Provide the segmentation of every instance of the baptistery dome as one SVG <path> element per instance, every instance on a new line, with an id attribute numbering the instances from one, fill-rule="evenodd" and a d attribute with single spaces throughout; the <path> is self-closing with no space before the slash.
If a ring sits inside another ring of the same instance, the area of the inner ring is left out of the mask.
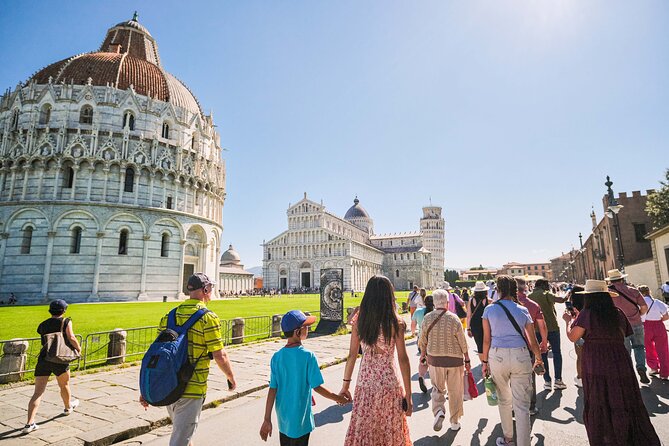
<path id="1" fill-rule="evenodd" d="M 217 276 L 225 192 L 225 166 L 221 156 L 220 137 L 210 116 L 204 114 L 196 97 L 183 82 L 167 72 L 161 64 L 156 40 L 135 16 L 110 28 L 97 51 L 79 54 L 48 65 L 0 97 L 0 299 L 13 292 L 23 303 L 63 297 L 69 301 L 101 300 L 162 299 L 163 295 L 182 297 L 183 283 L 194 270 Z"/>
<path id="2" fill-rule="evenodd" d="M 374 233 L 373 232 L 373 221 L 365 209 L 359 204 L 359 200 L 356 195 L 353 206 L 349 208 L 345 214 L 344 219 L 366 231 L 370 234 Z"/>

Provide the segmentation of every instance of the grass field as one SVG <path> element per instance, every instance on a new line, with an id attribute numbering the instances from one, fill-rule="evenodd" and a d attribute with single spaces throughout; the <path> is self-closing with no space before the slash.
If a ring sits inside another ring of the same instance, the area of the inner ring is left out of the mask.
<path id="1" fill-rule="evenodd" d="M 85 338 L 87 334 L 119 328 L 131 328 L 158 325 L 160 318 L 180 302 L 174 301 L 169 302 L 76 304 L 69 305 L 66 316 L 71 318 L 76 332 Z M 232 319 L 237 317 L 266 316 L 284 313 L 292 309 L 298 309 L 304 311 L 318 311 L 320 307 L 320 297 L 316 294 L 275 297 L 247 297 L 236 300 L 214 300 L 207 306 L 222 319 Z M 38 324 L 49 317 L 47 304 L 38 306 L 16 306 L 0 307 L 0 340 L 35 337 Z M 359 293 L 357 298 L 351 298 L 349 293 L 345 294 L 344 307 L 358 306 L 363 293 Z M 397 292 L 398 303 L 406 299 L 407 292 Z"/>

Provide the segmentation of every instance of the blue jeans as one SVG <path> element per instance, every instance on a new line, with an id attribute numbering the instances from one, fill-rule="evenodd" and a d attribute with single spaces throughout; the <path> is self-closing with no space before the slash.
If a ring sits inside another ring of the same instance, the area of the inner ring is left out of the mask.
<path id="1" fill-rule="evenodd" d="M 555 380 L 562 380 L 562 357 L 560 345 L 560 331 L 549 331 L 548 333 L 547 340 L 551 347 L 555 372 Z M 544 364 L 545 370 L 543 377 L 546 382 L 551 382 L 550 370 L 547 353 L 542 353 L 542 360 Z M 542 340 L 540 334 L 537 332 L 537 336 L 539 343 Z"/>
<path id="2" fill-rule="evenodd" d="M 633 334 L 625 338 L 625 346 L 629 354 L 633 349 L 637 372 L 638 371 L 646 371 L 646 360 L 644 338 L 644 328 L 642 324 L 637 326 L 632 326 Z"/>

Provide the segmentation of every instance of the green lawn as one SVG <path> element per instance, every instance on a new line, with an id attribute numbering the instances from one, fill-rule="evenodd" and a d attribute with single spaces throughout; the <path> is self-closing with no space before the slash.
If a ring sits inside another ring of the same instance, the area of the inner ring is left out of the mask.
<path id="1" fill-rule="evenodd" d="M 168 302 L 81 304 L 71 304 L 65 316 L 71 317 L 76 334 L 80 334 L 85 338 L 87 334 L 119 328 L 131 328 L 158 325 L 161 317 L 178 304 L 177 300 Z M 303 311 L 319 311 L 320 300 L 317 294 L 267 298 L 251 297 L 235 300 L 215 300 L 207 306 L 222 319 L 232 319 L 238 317 L 261 316 L 270 316 L 274 314 L 282 314 L 292 309 L 299 309 Z M 22 306 L 0 307 L 0 340 L 35 337 L 38 324 L 49 317 L 47 304 L 38 306 Z M 344 307 L 358 306 L 363 293 L 359 293 L 357 298 L 350 297 L 350 293 L 346 293 Z M 406 299 L 407 292 L 397 292 L 398 303 Z"/>

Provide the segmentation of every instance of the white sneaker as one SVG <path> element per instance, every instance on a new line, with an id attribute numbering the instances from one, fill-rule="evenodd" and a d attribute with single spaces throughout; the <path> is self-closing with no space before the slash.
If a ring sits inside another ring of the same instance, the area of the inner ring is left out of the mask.
<path id="1" fill-rule="evenodd" d="M 567 385 L 561 380 L 555 380 L 554 385 L 554 389 L 559 390 L 563 390 L 567 388 Z"/>
<path id="2" fill-rule="evenodd" d="M 79 405 L 80 401 L 77 399 L 73 399 L 75 400 L 70 400 L 70 406 L 69 408 L 65 408 L 63 412 L 64 415 L 69 415 L 73 413 L 75 408 Z"/>
<path id="3" fill-rule="evenodd" d="M 461 429 L 461 424 L 459 423 L 451 423 L 450 430 L 453 431 L 457 431 Z"/>
<path id="4" fill-rule="evenodd" d="M 552 383 L 550 381 L 546 381 L 544 384 L 544 389 L 547 390 L 552 390 Z"/>
<path id="5" fill-rule="evenodd" d="M 33 431 L 38 429 L 40 427 L 35 423 L 31 423 L 33 424 L 26 424 L 22 430 L 23 435 L 24 434 L 27 434 Z"/>
<path id="6" fill-rule="evenodd" d="M 445 417 L 445 415 L 444 411 L 440 410 L 439 410 L 436 415 L 433 424 L 433 429 L 436 431 L 440 431 L 442 428 Z"/>
<path id="7" fill-rule="evenodd" d="M 577 377 L 575 377 L 574 380 L 575 384 L 577 387 L 581 387 L 583 386 L 582 379 Z"/>

